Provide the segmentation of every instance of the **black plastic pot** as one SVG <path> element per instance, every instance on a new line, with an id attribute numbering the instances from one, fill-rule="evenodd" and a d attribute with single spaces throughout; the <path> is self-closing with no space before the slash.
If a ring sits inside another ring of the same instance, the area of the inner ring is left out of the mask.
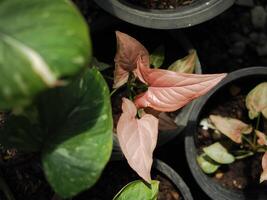
<path id="1" fill-rule="evenodd" d="M 154 168 L 168 178 L 176 187 L 178 189 L 184 200 L 193 200 L 193 198 L 191 194 L 190 190 L 187 186 L 183 180 L 172 168 L 162 161 L 157 159 L 155 159 L 153 164 L 153 168 Z"/>
<path id="2" fill-rule="evenodd" d="M 115 16 L 123 20 L 133 24 L 149 28 L 162 29 L 174 29 L 178 28 L 189 27 L 203 22 L 213 18 L 221 13 L 234 4 L 234 0 L 199 0 L 187 6 L 182 6 L 176 9 L 164 10 L 145 9 L 134 5 L 129 3 L 124 0 L 95 0 L 96 3 L 105 10 Z"/>
<path id="3" fill-rule="evenodd" d="M 252 67 L 235 71 L 231 73 L 211 91 L 208 94 L 197 100 L 192 112 L 191 112 L 186 131 L 185 144 L 186 157 L 191 171 L 195 179 L 199 185 L 206 194 L 213 199 L 218 200 L 267 200 L 267 192 L 266 188 L 264 189 L 231 190 L 226 188 L 212 180 L 213 179 L 202 172 L 196 161 L 197 153 L 196 141 L 197 139 L 197 130 L 201 116 L 209 106 L 213 104 L 224 100 L 220 96 L 225 93 L 225 92 L 230 85 L 234 83 L 242 86 L 246 92 L 249 91 L 259 83 L 267 80 L 267 67 Z"/>

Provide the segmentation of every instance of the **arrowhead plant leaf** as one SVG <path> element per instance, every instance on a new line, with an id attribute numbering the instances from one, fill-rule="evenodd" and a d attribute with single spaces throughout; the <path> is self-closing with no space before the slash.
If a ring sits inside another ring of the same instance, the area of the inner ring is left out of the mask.
<path id="1" fill-rule="evenodd" d="M 148 186 L 142 181 L 140 180 L 136 180 L 138 181 L 134 181 L 128 184 L 124 187 L 118 193 L 113 199 L 114 200 L 157 200 L 158 193 L 159 189 L 159 181 L 152 180 L 150 185 Z"/>
<path id="2" fill-rule="evenodd" d="M 219 142 L 217 142 L 207 147 L 203 148 L 203 150 L 205 153 L 207 155 L 213 160 L 220 164 L 229 164 L 235 161 L 235 160 L 234 156 L 229 153 Z"/>
<path id="3" fill-rule="evenodd" d="M 210 115 L 209 118 L 216 128 L 219 131 L 236 143 L 239 143 L 239 145 L 242 141 L 242 134 L 247 134 L 251 133 L 253 129 L 252 126 L 249 125 L 237 119 L 226 117 L 222 117 L 218 115 Z"/>
<path id="4" fill-rule="evenodd" d="M 150 107 L 154 109 L 159 111 L 170 112 L 175 111 L 188 103 L 194 99 L 205 94 L 223 79 L 227 74 L 220 74 L 202 75 L 182 73 L 175 72 L 167 70 L 159 69 L 151 69 L 145 66 L 142 60 L 138 59 L 137 63 L 138 63 L 138 78 L 149 86 L 147 91 L 139 95 L 135 99 L 135 103 L 137 108 L 141 108 Z"/>
<path id="5" fill-rule="evenodd" d="M 87 25 L 75 7 L 69 1 L 63 0 L 52 1 L 46 0 L 40 0 L 36 1 L 28 0 L 0 0 L 0 73 L 2 78 L 0 80 L 0 109 L 8 109 L 28 105 L 36 95 L 47 88 L 51 88 L 58 85 L 59 79 L 72 76 L 81 70 L 89 60 L 91 53 L 91 49 Z"/>
<path id="6" fill-rule="evenodd" d="M 196 67 L 198 60 L 198 58 L 196 50 L 192 49 L 193 50 L 190 50 L 188 55 L 185 57 L 176 61 L 172 64 L 169 66 L 168 70 L 169 70 L 182 73 L 193 73 Z"/>
<path id="7" fill-rule="evenodd" d="M 158 47 L 154 50 L 154 52 L 150 55 L 149 59 L 150 57 L 150 65 L 151 65 L 156 68 L 160 68 L 162 65 L 164 61 L 165 55 L 164 56 L 165 52 L 165 49 L 163 45 L 162 45 Z"/>
<path id="8" fill-rule="evenodd" d="M 262 112 L 262 113 L 266 119 L 267 117 L 267 82 L 263 82 L 263 83 L 258 84 L 255 88 L 250 91 L 246 98 L 246 106 L 249 111 L 249 115 L 250 119 L 254 119 L 255 118 Z"/>
<path id="9" fill-rule="evenodd" d="M 145 47 L 139 42 L 134 38 L 128 35 L 118 31 L 116 31 L 117 45 L 117 50 L 115 58 L 115 60 L 114 83 L 113 88 L 117 88 L 121 86 L 127 82 L 129 76 L 129 72 L 132 72 L 136 70 L 137 66 L 137 60 L 139 56 L 142 57 L 143 60 L 146 66 L 149 66 L 149 54 Z"/>
<path id="10" fill-rule="evenodd" d="M 205 173 L 210 174 L 214 173 L 220 166 L 219 164 L 215 162 L 204 153 L 199 156 L 197 156 L 197 162 L 200 167 Z"/>
<path id="11" fill-rule="evenodd" d="M 127 160 L 132 169 L 136 171 L 139 176 L 149 183 L 151 180 L 150 173 L 153 160 L 153 152 L 156 146 L 158 133 L 158 119 L 153 116 L 149 114 L 145 114 L 139 119 L 136 118 L 137 110 L 133 102 L 123 97 L 122 110 L 123 112 L 118 122 L 117 129 L 117 134 L 119 142 L 121 149 Z"/>

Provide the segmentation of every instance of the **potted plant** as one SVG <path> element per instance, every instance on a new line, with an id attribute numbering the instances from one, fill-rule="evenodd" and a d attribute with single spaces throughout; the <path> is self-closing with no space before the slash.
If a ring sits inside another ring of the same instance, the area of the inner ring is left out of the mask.
<path id="1" fill-rule="evenodd" d="M 210 1 L 202 0 L 198 0 L 192 1 L 187 5 L 179 5 L 179 1 L 174 1 L 175 5 L 166 9 L 157 9 L 145 8 L 135 3 L 139 1 L 129 0 L 96 0 L 95 2 L 101 7 L 108 12 L 125 21 L 141 26 L 158 29 L 173 29 L 177 28 L 188 27 L 203 22 L 212 18 L 221 13 L 232 5 L 234 4 L 234 0 L 208 0 Z M 147 5 L 154 4 L 159 4 L 168 5 L 170 1 L 162 1 L 164 0 L 155 1 L 141 1 L 143 2 L 147 2 Z M 175 8 L 176 4 L 179 7 Z"/>
<path id="2" fill-rule="evenodd" d="M 265 186 L 266 154 L 263 153 L 266 151 L 265 141 L 266 123 L 264 107 L 265 107 L 266 95 L 265 84 L 267 72 L 267 68 L 263 67 L 253 67 L 236 71 L 231 73 L 207 95 L 198 100 L 190 116 L 185 141 L 185 147 L 187 160 L 192 173 L 198 183 L 209 197 L 220 200 L 261 199 L 266 199 Z"/>
<path id="3" fill-rule="evenodd" d="M 150 58 L 146 48 L 133 38 L 126 34 L 120 32 L 116 32 L 118 43 L 115 59 L 114 82 L 112 95 L 118 95 L 121 99 L 121 109 L 117 123 L 115 120 L 115 135 L 118 139 L 121 150 L 130 166 L 146 183 L 151 184 L 153 181 L 150 174 L 153 158 L 153 152 L 156 146 L 157 142 L 159 122 L 158 116 L 154 114 L 155 111 L 164 112 L 170 112 L 175 111 L 191 101 L 207 92 L 225 77 L 225 74 L 220 74 L 202 75 L 176 72 L 177 69 L 174 67 L 168 70 L 150 67 Z"/>

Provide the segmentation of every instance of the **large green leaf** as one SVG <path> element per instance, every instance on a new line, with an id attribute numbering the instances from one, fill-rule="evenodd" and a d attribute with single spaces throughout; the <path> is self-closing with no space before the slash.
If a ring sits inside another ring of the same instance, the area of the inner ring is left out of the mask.
<path id="1" fill-rule="evenodd" d="M 64 198 L 70 197 L 92 186 L 97 180 L 110 157 L 112 146 L 112 125 L 113 127 L 110 101 L 108 88 L 101 74 L 95 69 L 91 69 L 86 71 L 82 77 L 78 79 L 67 87 L 54 89 L 48 92 L 41 97 L 40 106 L 40 113 L 42 117 L 42 123 L 47 130 L 49 135 L 45 143 L 42 158 L 43 165 L 46 176 L 49 182 L 57 193 Z"/>
<path id="2" fill-rule="evenodd" d="M 143 181 L 139 180 L 135 181 L 134 181 L 128 184 L 124 187 L 118 193 L 113 199 L 114 200 L 156 200 L 158 195 L 159 185 L 159 181 L 155 181 L 153 180 L 149 186 L 144 183 Z"/>
<path id="3" fill-rule="evenodd" d="M 48 87 L 53 87 L 59 84 L 58 79 L 68 77 L 78 73 L 87 63 L 91 54 L 91 49 L 87 25 L 78 11 L 69 0 L 65 0 L 0 0 L 0 72 L 1 76 L 0 81 L 0 109 L 7 109 L 16 106 L 23 106 L 29 103 L 36 94 Z"/>

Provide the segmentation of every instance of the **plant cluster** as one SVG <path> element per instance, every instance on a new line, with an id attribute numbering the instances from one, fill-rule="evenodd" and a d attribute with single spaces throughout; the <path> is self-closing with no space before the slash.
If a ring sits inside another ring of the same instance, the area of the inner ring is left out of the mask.
<path id="1" fill-rule="evenodd" d="M 190 61 L 194 60 L 190 55 L 186 59 L 177 61 L 167 70 L 156 67 L 150 68 L 150 62 L 151 57 L 144 46 L 136 40 L 128 35 L 117 31 L 116 33 L 117 39 L 117 51 L 115 59 L 114 83 L 113 87 L 116 91 L 120 87 L 126 84 L 127 96 L 122 99 L 122 113 L 119 119 L 116 130 L 120 146 L 123 153 L 132 169 L 136 171 L 139 176 L 148 183 L 152 183 L 150 173 L 153 160 L 153 152 L 157 144 L 158 130 L 158 118 L 146 112 L 145 108 L 149 107 L 157 111 L 164 112 L 172 112 L 182 107 L 194 99 L 206 93 L 225 77 L 225 74 L 200 75 L 196 74 L 184 73 L 181 72 L 192 72 L 191 68 L 188 69 Z"/>
<path id="2" fill-rule="evenodd" d="M 238 119 L 227 117 L 223 117 L 219 115 L 210 115 L 208 119 L 203 119 L 201 123 L 204 128 L 213 130 L 215 135 L 221 134 L 227 137 L 228 139 L 223 145 L 219 140 L 212 144 L 203 148 L 203 153 L 197 157 L 197 160 L 199 165 L 205 173 L 210 174 L 214 173 L 221 165 L 233 163 L 235 160 L 244 159 L 248 157 L 256 154 L 260 154 L 264 153 L 262 157 L 262 168 L 263 170 L 260 177 L 260 182 L 267 180 L 267 140 L 266 135 L 262 129 L 260 125 L 260 120 L 266 120 L 267 116 L 267 82 L 263 82 L 259 84 L 248 93 L 245 100 L 249 119 L 251 120 L 250 123 L 245 123 Z"/>

